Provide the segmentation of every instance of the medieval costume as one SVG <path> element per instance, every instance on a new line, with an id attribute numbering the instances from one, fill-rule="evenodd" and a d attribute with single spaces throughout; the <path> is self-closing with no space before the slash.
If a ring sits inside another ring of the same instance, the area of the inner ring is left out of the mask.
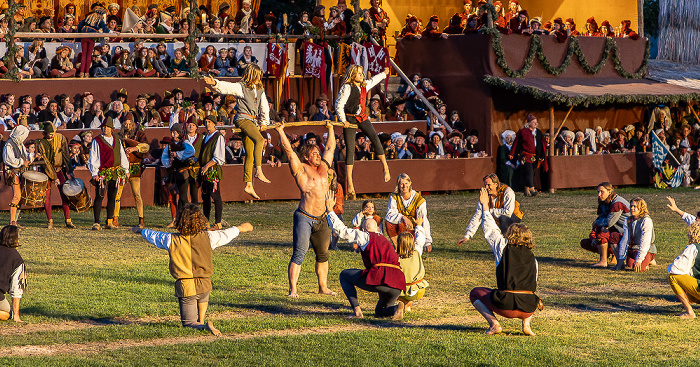
<path id="1" fill-rule="evenodd" d="M 546 152 L 543 139 L 543 135 L 536 127 L 532 129 L 527 126 L 518 131 L 514 142 L 510 152 L 509 156 L 519 160 L 522 165 L 521 179 L 527 196 L 533 194 L 530 190 L 536 192 L 534 188 L 534 178 L 535 170 L 538 166 L 540 162 L 544 161 Z M 527 119 L 528 125 L 536 119 L 532 114 L 528 114 Z"/>
<path id="2" fill-rule="evenodd" d="M 630 268 L 636 263 L 641 263 L 640 271 L 643 272 L 647 270 L 650 262 L 654 260 L 657 250 L 655 243 L 655 234 L 652 220 L 648 214 L 639 218 L 635 218 L 631 216 L 624 222 L 623 236 L 620 242 L 617 256 L 618 262 L 618 266 L 626 261 L 626 266 Z"/>
<path id="3" fill-rule="evenodd" d="M 138 226 L 142 228 L 145 226 L 144 219 L 143 201 L 140 188 L 141 178 L 144 168 L 142 161 L 148 154 L 150 148 L 148 144 L 149 142 L 143 129 L 141 129 L 134 123 L 133 114 L 127 113 L 125 120 L 132 121 L 132 130 L 128 131 L 123 127 L 120 136 L 125 148 L 129 165 L 130 178 L 128 179 L 136 207 L 139 220 Z M 120 201 L 124 186 L 120 185 L 116 196 L 113 223 L 114 226 L 119 226 L 118 220 L 120 209 Z"/>
<path id="4" fill-rule="evenodd" d="M 630 27 L 631 25 L 631 21 L 629 20 L 623 20 L 621 23 L 620 34 L 619 32 L 618 37 L 631 38 L 629 39 L 636 40 L 640 38 L 640 37 L 637 32 L 633 31 Z"/>
<path id="5" fill-rule="evenodd" d="M 609 197 L 604 201 L 599 201 L 597 211 L 597 219 L 593 222 L 591 232 L 588 238 L 580 240 L 580 244 L 583 249 L 596 253 L 599 253 L 598 245 L 604 246 L 608 246 L 608 254 L 614 255 L 611 250 L 618 245 L 623 236 L 624 226 L 630 215 L 628 201 L 616 193 L 611 193 Z"/>
<path id="6" fill-rule="evenodd" d="M 106 11 L 101 3 L 98 2 L 91 5 L 91 13 L 86 16 L 77 26 L 78 33 L 113 33 L 107 26 L 103 17 L 106 13 Z M 88 75 L 91 64 L 91 59 L 94 49 L 95 41 L 91 38 L 83 38 L 81 41 L 81 51 L 80 68 L 79 72 L 81 77 L 87 77 Z"/>
<path id="7" fill-rule="evenodd" d="M 92 183 L 95 187 L 95 195 L 93 203 L 94 222 L 92 230 L 100 230 L 100 216 L 104 197 L 106 190 L 107 202 L 107 223 L 106 228 L 110 229 L 114 228 L 113 221 L 116 197 L 118 189 L 118 185 L 123 185 L 127 177 L 129 170 L 129 161 L 120 138 L 113 134 L 114 124 L 112 118 L 106 118 L 102 125 L 103 133 L 92 140 L 88 163 L 88 167 L 92 176 Z"/>
<path id="8" fill-rule="evenodd" d="M 388 236 L 392 238 L 398 236 L 398 234 L 407 230 L 403 220 L 404 215 L 415 225 L 415 221 L 418 216 L 423 216 L 423 221 L 422 225 L 425 232 L 426 240 L 425 246 L 431 246 L 433 241 L 431 234 L 431 229 L 427 214 L 427 208 L 426 201 L 419 192 L 411 189 L 410 196 L 406 199 L 396 192 L 392 193 L 389 200 L 387 211 L 385 218 L 385 227 Z"/>
<path id="9" fill-rule="evenodd" d="M 594 17 L 590 17 L 587 21 L 586 25 L 587 31 L 585 35 L 587 36 L 596 37 L 604 37 L 604 34 L 600 32 L 598 25 Z"/>
<path id="10" fill-rule="evenodd" d="M 201 177 L 202 211 L 208 220 L 210 217 L 212 198 L 214 200 L 215 208 L 215 226 L 221 229 L 223 205 L 221 197 L 221 185 L 219 184 L 223 178 L 223 171 L 221 166 L 225 164 L 225 140 L 222 134 L 216 130 L 209 132 L 204 136 L 200 153 L 198 159 L 202 167 L 211 161 L 213 163 L 209 169 L 205 172 L 200 173 Z M 207 116 L 205 124 L 216 124 L 216 119 L 212 116 Z"/>
<path id="11" fill-rule="evenodd" d="M 487 209 L 497 222 L 502 234 L 505 234 L 510 225 L 514 223 L 520 223 L 524 214 L 520 209 L 520 205 L 515 197 L 515 193 L 511 188 L 501 182 L 497 189 L 497 194 L 495 198 L 489 196 L 489 208 Z M 471 239 L 474 235 L 481 224 L 483 208 L 479 201 L 474 215 L 468 224 L 464 238 Z"/>
<path id="12" fill-rule="evenodd" d="M 421 37 L 421 31 L 419 25 L 419 19 L 414 15 L 409 15 L 406 19 L 406 24 L 400 33 L 398 38 L 404 38 L 402 39 L 412 40 L 417 38 L 417 36 Z"/>
<path id="13" fill-rule="evenodd" d="M 403 304 L 396 305 L 399 296 L 406 286 L 404 274 L 401 270 L 398 256 L 391 242 L 380 233 L 372 232 L 368 233 L 358 229 L 349 229 L 343 223 L 331 210 L 328 214 L 328 223 L 335 234 L 351 243 L 357 243 L 360 248 L 365 269 L 344 269 L 340 275 L 340 284 L 353 309 L 359 307 L 356 287 L 372 292 L 378 293 L 379 299 L 375 308 L 375 317 L 392 317 L 396 315 L 402 316 L 403 310 Z"/>
<path id="14" fill-rule="evenodd" d="M 459 13 L 455 13 L 450 20 L 449 24 L 448 26 L 444 28 L 442 32 L 448 34 L 461 34 L 464 30 L 461 25 L 462 18 Z"/>
<path id="15" fill-rule="evenodd" d="M 425 29 L 422 33 L 422 37 L 428 39 L 438 39 L 442 37 L 442 33 L 437 27 L 439 20 L 437 15 L 431 16 Z"/>
<path id="16" fill-rule="evenodd" d="M 58 188 L 61 199 L 62 208 L 64 213 L 66 227 L 71 228 L 75 228 L 70 219 L 70 208 L 68 200 L 61 189 L 68 175 L 72 175 L 73 168 L 70 164 L 70 154 L 67 141 L 64 135 L 56 133 L 55 126 L 50 122 L 46 122 L 43 127 L 44 131 L 44 137 L 36 141 L 37 151 L 43 158 L 44 162 L 43 171 L 49 178 L 49 184 L 46 191 L 46 198 L 44 206 L 48 222 L 48 228 L 53 228 L 51 197 L 51 189 L 55 181 L 59 180 Z"/>
<path id="17" fill-rule="evenodd" d="M 24 142 L 29 134 L 28 128 L 23 125 L 19 125 L 11 130 L 10 135 L 3 149 L 3 162 L 5 166 L 6 180 L 6 184 L 12 188 L 12 199 L 10 203 L 10 224 L 17 225 L 17 213 L 20 206 L 21 194 L 20 179 L 21 175 L 29 164 L 27 153 Z"/>
<path id="18" fill-rule="evenodd" d="M 369 10 L 369 14 L 372 19 L 376 25 L 377 30 L 378 28 L 378 37 L 377 42 L 382 46 L 384 46 L 386 42 L 386 32 L 391 19 L 388 15 L 379 5 L 379 1 L 375 1 L 376 6 L 372 6 Z"/>

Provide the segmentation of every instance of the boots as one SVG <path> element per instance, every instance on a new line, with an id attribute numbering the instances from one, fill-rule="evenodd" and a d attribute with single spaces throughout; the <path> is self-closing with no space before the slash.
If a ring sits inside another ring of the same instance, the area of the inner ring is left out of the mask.
<path id="1" fill-rule="evenodd" d="M 115 227 L 113 223 L 113 219 L 107 219 L 107 222 L 105 226 L 105 229 L 115 229 L 118 227 Z"/>
<path id="2" fill-rule="evenodd" d="M 69 217 L 67 220 L 66 218 L 65 224 L 66 228 L 73 229 L 77 228 L 76 227 L 72 222 L 72 221 Z"/>
<path id="3" fill-rule="evenodd" d="M 114 216 L 112 222 L 112 226 L 113 224 L 114 228 L 118 228 L 119 226 L 118 216 Z"/>
<path id="4" fill-rule="evenodd" d="M 138 227 L 143 229 L 144 227 L 145 229 L 145 224 L 144 219 L 143 217 L 139 217 L 139 222 Z"/>

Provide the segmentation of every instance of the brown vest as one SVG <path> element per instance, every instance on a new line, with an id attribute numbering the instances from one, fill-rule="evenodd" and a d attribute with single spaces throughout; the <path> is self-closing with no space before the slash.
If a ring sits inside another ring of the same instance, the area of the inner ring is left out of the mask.
<path id="1" fill-rule="evenodd" d="M 213 274 L 212 251 L 209 238 L 205 230 L 193 236 L 173 235 L 169 252 L 170 258 L 170 262 L 169 267 L 171 275 L 177 280 L 175 286 L 175 295 L 178 297 L 186 297 L 211 291 L 212 287 L 211 278 Z"/>

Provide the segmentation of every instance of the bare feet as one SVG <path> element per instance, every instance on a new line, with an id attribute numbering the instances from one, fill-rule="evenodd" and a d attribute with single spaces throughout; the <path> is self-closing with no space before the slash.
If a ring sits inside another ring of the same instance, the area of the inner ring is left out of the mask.
<path id="1" fill-rule="evenodd" d="M 608 265 L 608 263 L 606 262 L 598 262 L 589 266 L 592 268 L 606 268 Z"/>
<path id="2" fill-rule="evenodd" d="M 405 312 L 409 312 L 411 311 L 412 301 L 409 301 L 405 303 Z"/>
<path id="3" fill-rule="evenodd" d="M 254 176 L 254 177 L 263 182 L 267 183 L 271 183 L 272 182 L 268 179 L 266 177 L 263 173 L 263 172 L 260 166 L 257 170 L 257 171 Z"/>
<path id="4" fill-rule="evenodd" d="M 612 259 L 608 261 L 608 263 L 610 266 L 614 266 L 617 265 L 617 261 L 618 263 L 616 256 L 613 255 L 611 258 Z"/>
<path id="5" fill-rule="evenodd" d="M 353 308 L 354 313 L 351 315 L 347 316 L 348 319 L 351 319 L 356 318 L 361 319 L 364 317 L 360 307 L 359 306 Z"/>
<path id="6" fill-rule="evenodd" d="M 679 318 L 686 319 L 695 319 L 696 317 L 694 313 L 695 312 L 689 313 L 687 311 L 677 315 Z"/>
<path id="7" fill-rule="evenodd" d="M 334 296 L 338 294 L 337 293 L 327 288 L 326 289 L 322 289 L 318 292 L 319 294 L 328 295 Z"/>
<path id="8" fill-rule="evenodd" d="M 168 228 L 174 228 L 175 226 L 175 219 L 174 219 L 165 227 Z"/>
<path id="9" fill-rule="evenodd" d="M 297 298 L 299 298 L 299 296 L 296 291 L 292 291 L 290 290 L 289 294 L 288 292 L 288 297 Z"/>
<path id="10" fill-rule="evenodd" d="M 649 266 L 657 266 L 658 264 L 654 258 L 649 264 Z"/>
<path id="11" fill-rule="evenodd" d="M 244 192 L 245 192 L 254 198 L 254 199 L 259 200 L 260 198 L 255 191 L 252 185 L 252 183 L 247 183 L 245 189 L 244 187 Z"/>
<path id="12" fill-rule="evenodd" d="M 217 329 L 216 329 L 211 321 L 207 321 L 206 325 L 206 329 L 211 332 L 214 336 L 220 336 L 223 334 Z"/>
<path id="13" fill-rule="evenodd" d="M 534 332 L 531 330 L 530 323 L 532 316 L 522 320 L 522 329 L 523 333 L 529 336 L 535 336 Z"/>
<path id="14" fill-rule="evenodd" d="M 404 316 L 405 305 L 403 302 L 399 302 L 397 305 L 397 309 L 395 313 L 392 317 L 392 320 L 402 320 Z"/>
<path id="15" fill-rule="evenodd" d="M 485 335 L 489 335 L 500 334 L 502 331 L 502 327 L 497 323 L 496 323 L 490 327 L 485 333 Z"/>

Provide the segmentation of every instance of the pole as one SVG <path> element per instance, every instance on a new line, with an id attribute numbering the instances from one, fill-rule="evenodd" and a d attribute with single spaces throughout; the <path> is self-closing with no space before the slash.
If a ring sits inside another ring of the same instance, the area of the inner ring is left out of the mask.
<path id="1" fill-rule="evenodd" d="M 553 103 L 549 101 L 549 129 L 550 133 L 553 132 L 554 126 L 554 110 Z M 553 143 L 556 137 L 557 136 L 550 136 L 550 140 L 549 153 L 550 157 L 555 155 L 555 147 Z"/>

